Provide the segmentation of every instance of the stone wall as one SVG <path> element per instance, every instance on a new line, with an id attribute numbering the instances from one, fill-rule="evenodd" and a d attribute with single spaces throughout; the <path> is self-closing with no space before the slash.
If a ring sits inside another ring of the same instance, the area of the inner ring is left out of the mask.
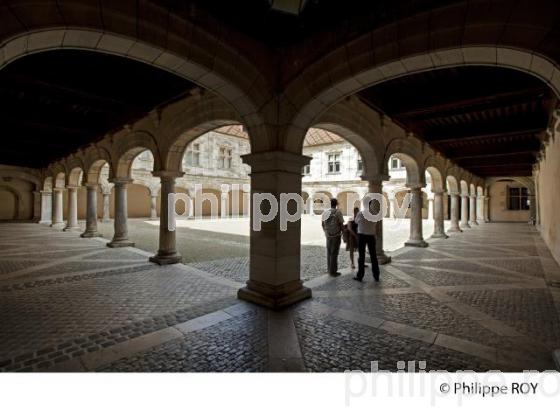
<path id="1" fill-rule="evenodd" d="M 560 214 L 557 209 L 560 202 L 560 186 L 559 182 L 560 174 L 560 140 L 557 135 L 554 141 L 551 141 L 545 152 L 545 156 L 539 163 L 538 180 L 538 198 L 540 217 L 540 225 L 541 235 L 551 251 L 555 259 L 560 263 Z"/>
<path id="2" fill-rule="evenodd" d="M 12 177 L 0 177 L 0 220 L 14 220 L 12 219 L 25 220 L 32 219 L 33 215 L 33 197 L 34 185 L 27 181 Z"/>
<path id="3" fill-rule="evenodd" d="M 508 187 L 525 188 L 525 186 L 515 181 L 507 180 L 505 181 L 499 181 L 492 184 L 489 188 L 489 197 L 490 195 L 489 206 L 490 220 L 493 222 L 528 222 L 530 217 L 530 210 L 507 210 L 507 191 Z"/>

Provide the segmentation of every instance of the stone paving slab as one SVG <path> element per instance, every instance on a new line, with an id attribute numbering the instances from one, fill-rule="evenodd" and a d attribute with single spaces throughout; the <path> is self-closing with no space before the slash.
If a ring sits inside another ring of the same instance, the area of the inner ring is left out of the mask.
<path id="1" fill-rule="evenodd" d="M 71 371 L 101 369 L 105 371 L 341 371 L 351 369 L 370 370 L 371 360 L 379 360 L 381 369 L 396 370 L 396 361 L 426 361 L 426 369 L 466 370 L 520 370 L 530 365 L 540 370 L 554 367 L 552 352 L 560 339 L 559 313 L 560 293 L 549 285 L 560 276 L 560 270 L 533 227 L 519 224 L 482 224 L 446 240 L 431 241 L 428 249 L 404 249 L 393 253 L 394 264 L 382 268 L 381 282 L 375 284 L 368 273 L 363 284 L 353 281 L 347 252 L 341 250 L 339 261 L 342 277 L 326 277 L 326 252 L 323 246 L 302 246 L 302 277 L 313 287 L 314 298 L 285 311 L 279 316 L 236 300 L 236 290 L 248 277 L 247 240 L 213 232 L 196 246 L 196 264 L 161 267 L 146 262 L 153 249 L 107 249 L 103 241 L 80 239 L 77 233 L 54 231 L 48 227 L 29 224 L 0 225 L 0 272 L 4 263 L 7 278 L 0 282 L 0 371 Z M 138 236 L 154 233 L 152 228 L 134 232 Z M 157 234 L 144 242 L 157 242 Z"/>

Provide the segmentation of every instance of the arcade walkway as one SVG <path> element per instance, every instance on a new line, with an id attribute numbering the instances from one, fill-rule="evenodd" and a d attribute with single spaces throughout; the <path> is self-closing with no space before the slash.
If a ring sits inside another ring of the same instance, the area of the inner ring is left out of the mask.
<path id="1" fill-rule="evenodd" d="M 382 281 L 376 285 L 368 275 L 363 285 L 352 280 L 350 270 L 336 280 L 316 272 L 306 284 L 313 288 L 313 299 L 282 312 L 273 312 L 236 300 L 236 292 L 244 278 L 216 268 L 207 274 L 200 265 L 175 265 L 162 267 L 146 262 L 148 254 L 137 249 L 108 249 L 102 240 L 81 239 L 77 233 L 60 232 L 35 224 L 0 224 L 0 371 L 260 371 L 275 370 L 318 371 L 369 370 L 370 362 L 378 360 L 380 369 L 397 370 L 397 360 L 426 361 L 426 369 L 516 370 L 553 368 L 551 353 L 560 339 L 560 271 L 535 229 L 523 224 L 484 224 L 450 238 L 431 243 L 428 249 L 407 248 L 397 251 L 392 264 L 382 267 Z"/>

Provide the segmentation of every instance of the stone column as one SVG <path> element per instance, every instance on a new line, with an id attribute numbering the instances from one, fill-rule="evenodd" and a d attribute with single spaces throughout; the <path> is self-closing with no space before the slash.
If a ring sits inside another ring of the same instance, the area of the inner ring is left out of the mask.
<path id="1" fill-rule="evenodd" d="M 103 192 L 103 207 L 102 218 L 102 222 L 110 222 L 110 192 L 108 193 Z"/>
<path id="2" fill-rule="evenodd" d="M 157 212 L 157 195 L 153 195 L 152 193 L 151 198 L 150 218 L 150 220 L 156 220 L 158 219 Z M 163 208 L 160 207 L 160 213 L 162 212 Z"/>
<path id="3" fill-rule="evenodd" d="M 409 193 L 411 196 L 410 230 L 410 238 L 405 244 L 405 246 L 423 247 L 427 247 L 428 245 L 424 240 L 422 232 L 423 228 L 422 224 L 423 220 L 422 216 L 423 202 L 423 194 L 421 186 L 411 186 Z"/>
<path id="4" fill-rule="evenodd" d="M 63 211 L 63 188 L 53 188 L 52 201 L 52 220 L 51 227 L 58 228 L 64 228 Z"/>
<path id="5" fill-rule="evenodd" d="M 182 258 L 176 249 L 176 229 L 169 230 L 169 219 L 170 213 L 175 211 L 174 203 L 169 203 L 169 194 L 175 194 L 175 179 L 182 176 L 183 172 L 161 171 L 152 173 L 155 177 L 160 177 L 161 182 L 160 199 L 160 213 L 159 236 L 159 249 L 155 256 L 149 258 L 150 261 L 161 265 L 175 264 L 182 262 Z"/>
<path id="6" fill-rule="evenodd" d="M 41 220 L 38 222 L 41 224 L 45 224 L 52 225 L 52 208 L 53 210 L 52 201 L 52 191 L 41 191 Z"/>
<path id="7" fill-rule="evenodd" d="M 293 193 L 301 195 L 302 181 L 301 168 L 310 162 L 309 157 L 281 151 L 266 152 L 243 155 L 243 161 L 251 166 L 251 196 L 253 203 L 251 207 L 250 262 L 250 271 L 248 285 L 238 291 L 238 298 L 272 308 L 280 308 L 311 297 L 311 290 L 303 286 L 300 276 L 301 236 L 301 217 L 294 222 L 288 222 L 285 230 L 281 230 L 279 214 L 269 222 L 262 222 L 261 227 L 255 226 L 255 210 L 267 216 L 270 210 L 270 203 L 266 200 L 259 201 L 255 195 L 262 194 L 271 195 L 279 205 L 281 193 Z M 288 211 L 293 214 L 297 205 L 291 200 L 288 204 Z"/>
<path id="8" fill-rule="evenodd" d="M 462 232 L 459 226 L 459 194 L 455 193 L 451 193 L 450 196 L 451 200 L 450 209 L 450 219 L 451 225 L 448 232 Z"/>
<path id="9" fill-rule="evenodd" d="M 86 184 L 87 193 L 86 214 L 86 227 L 85 231 L 80 236 L 84 238 L 101 237 L 102 235 L 98 232 L 97 227 L 97 196 L 98 184 Z"/>
<path id="10" fill-rule="evenodd" d="M 434 210 L 434 197 L 429 197 L 428 200 L 428 212 L 427 219 L 429 220 L 433 220 L 435 219 Z"/>
<path id="11" fill-rule="evenodd" d="M 433 201 L 434 205 L 434 232 L 431 238 L 448 238 L 445 232 L 444 223 L 444 191 L 434 191 L 434 197 Z"/>
<path id="12" fill-rule="evenodd" d="M 79 229 L 78 218 L 77 214 L 78 210 L 77 199 L 77 187 L 73 186 L 67 186 L 68 198 L 68 207 L 67 224 L 63 231 L 75 231 Z"/>
<path id="13" fill-rule="evenodd" d="M 471 228 L 471 227 L 468 222 L 469 212 L 469 198 L 468 194 L 462 194 L 461 197 L 461 219 L 460 228 L 464 229 L 465 228 Z"/>
<path id="14" fill-rule="evenodd" d="M 220 197 L 220 218 L 228 218 L 228 202 L 229 198 L 228 193 L 221 192 Z"/>
<path id="15" fill-rule="evenodd" d="M 476 201 L 476 194 L 474 194 L 470 196 L 469 217 L 469 223 L 472 225 L 478 225 L 478 223 L 476 219 L 477 206 Z"/>
<path id="16" fill-rule="evenodd" d="M 114 179 L 110 181 L 114 184 L 115 194 L 115 200 L 114 235 L 112 241 L 107 244 L 107 246 L 115 248 L 116 247 L 123 247 L 134 246 L 134 243 L 129 240 L 128 235 L 127 208 L 127 184 L 132 182 L 132 179 Z"/>
<path id="17" fill-rule="evenodd" d="M 379 220 L 381 221 L 376 222 L 376 235 L 375 233 L 376 241 L 376 251 L 378 262 L 381 265 L 387 264 L 391 262 L 391 257 L 387 255 L 384 251 L 383 246 L 383 219 Z M 361 177 L 368 180 L 368 189 L 370 193 L 383 194 L 382 188 L 382 184 L 384 180 L 389 180 L 389 175 L 379 177 L 369 178 L 366 176 Z"/>
<path id="18" fill-rule="evenodd" d="M 42 205 L 42 201 L 41 192 L 39 191 L 33 191 L 33 222 L 39 222 L 41 219 Z"/>
<path id="19" fill-rule="evenodd" d="M 488 195 L 484 197 L 484 205 L 483 209 L 484 213 L 484 220 L 486 223 L 490 222 L 489 214 L 490 198 Z"/>
<path id="20" fill-rule="evenodd" d="M 477 198 L 477 222 L 481 223 L 486 222 L 484 217 L 485 213 L 485 208 L 486 204 L 484 195 L 479 195 Z"/>

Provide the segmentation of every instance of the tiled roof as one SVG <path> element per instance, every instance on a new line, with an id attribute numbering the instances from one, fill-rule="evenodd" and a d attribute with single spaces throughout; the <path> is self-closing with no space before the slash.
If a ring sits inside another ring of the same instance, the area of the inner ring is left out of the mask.
<path id="1" fill-rule="evenodd" d="M 344 139 L 338 135 L 322 129 L 315 128 L 311 128 L 306 135 L 304 142 L 305 147 L 328 144 L 339 143 L 344 141 Z M 248 135 L 241 125 L 229 125 L 231 126 L 226 126 L 215 129 L 215 132 L 230 135 L 241 138 L 248 139 Z"/>

